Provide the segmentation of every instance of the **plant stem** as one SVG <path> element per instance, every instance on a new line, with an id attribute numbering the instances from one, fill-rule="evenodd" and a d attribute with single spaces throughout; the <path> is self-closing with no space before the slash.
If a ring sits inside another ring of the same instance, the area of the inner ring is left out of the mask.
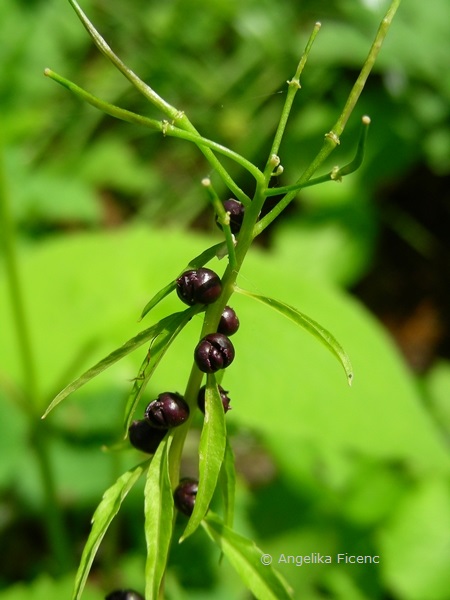
<path id="1" fill-rule="evenodd" d="M 315 158 L 298 179 L 295 183 L 297 190 L 287 193 L 276 206 L 255 225 L 253 235 L 255 237 L 261 233 L 287 206 L 295 197 L 299 188 L 303 187 L 311 178 L 317 170 L 340 142 L 340 137 L 353 110 L 360 96 L 393 20 L 395 14 L 400 4 L 401 0 L 393 0 L 377 31 L 374 41 L 371 47 L 367 58 L 355 83 L 352 88 L 345 105 L 340 115 L 333 128 L 325 135 L 325 139 L 321 148 Z"/>
<path id="2" fill-rule="evenodd" d="M 44 511 L 47 534 L 54 560 L 62 573 L 70 567 L 69 546 L 60 509 L 58 504 L 53 473 L 50 462 L 47 433 L 39 417 L 40 407 L 37 380 L 37 373 L 26 312 L 23 291 L 20 279 L 15 240 L 15 229 L 11 212 L 7 189 L 2 150 L 0 145 L 0 220 L 2 224 L 3 244 L 5 255 L 6 276 L 10 293 L 13 318 L 19 349 L 19 358 L 22 365 L 26 401 L 20 405 L 25 409 L 30 424 L 32 443 L 36 452 L 44 493 Z"/>
<path id="3" fill-rule="evenodd" d="M 336 123 L 332 129 L 332 133 L 338 137 L 341 135 L 352 112 L 361 94 L 383 44 L 401 0 L 393 0 L 385 16 L 381 22 L 373 43 L 369 51 L 367 58 L 355 83 L 350 93 L 343 110 Z"/>
<path id="4" fill-rule="evenodd" d="M 288 94 L 280 121 L 264 172 L 264 181 L 256 177 L 257 185 L 252 202 L 247 207 L 233 258 L 229 263 L 222 278 L 223 291 L 220 298 L 207 308 L 200 339 L 205 335 L 215 331 L 223 310 L 234 290 L 238 274 L 248 251 L 254 238 L 274 220 L 297 194 L 300 187 L 306 186 L 313 175 L 339 143 L 339 138 L 365 84 L 399 4 L 401 0 L 394 0 L 380 26 L 363 68 L 352 89 L 342 112 L 332 130 L 326 134 L 322 147 L 312 162 L 295 183 L 295 189 L 289 191 L 278 205 L 262 219 L 258 220 L 260 211 L 268 194 L 268 184 L 274 168 L 279 164 L 278 151 L 296 92 L 300 87 L 299 78 L 307 59 L 310 50 L 321 25 L 317 23 L 310 37 L 294 77 L 289 84 Z M 176 485 L 178 481 L 182 450 L 185 438 L 190 425 L 190 419 L 175 435 L 171 450 L 171 475 L 172 485 Z M 194 362 L 185 393 L 185 397 L 193 413 L 196 409 L 196 399 L 203 376 Z M 369 120 L 366 116 L 363 120 L 363 131 L 358 147 L 355 159 L 336 173 L 343 175 L 351 172 L 362 159 Z M 322 180 L 332 179 L 332 174 L 324 175 Z"/>
<path id="5" fill-rule="evenodd" d="M 299 62 L 295 75 L 288 83 L 288 90 L 285 102 L 277 129 L 269 156 L 278 155 L 282 139 L 291 110 L 294 99 L 297 92 L 301 87 L 300 81 L 300 77 L 306 64 L 307 59 L 315 39 L 320 29 L 321 24 L 317 22 L 314 27 L 303 54 Z M 269 165 L 266 165 L 265 175 L 267 173 Z"/>

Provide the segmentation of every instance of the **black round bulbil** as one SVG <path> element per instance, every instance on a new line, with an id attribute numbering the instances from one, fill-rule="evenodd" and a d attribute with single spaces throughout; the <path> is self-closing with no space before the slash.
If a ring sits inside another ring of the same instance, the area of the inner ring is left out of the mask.
<path id="1" fill-rule="evenodd" d="M 221 281 L 218 275 L 212 270 L 205 268 L 198 268 L 200 269 L 189 270 L 183 273 L 176 281 L 176 289 L 178 297 L 186 304 L 192 306 L 196 304 L 210 304 L 216 301 L 220 296 L 222 289 Z"/>
<path id="2" fill-rule="evenodd" d="M 191 478 L 182 478 L 174 492 L 174 502 L 177 509 L 185 515 L 190 516 L 193 511 L 198 490 L 198 481 Z"/>
<path id="3" fill-rule="evenodd" d="M 152 426 L 146 418 L 142 420 L 133 421 L 128 430 L 130 443 L 138 450 L 151 454 L 155 453 L 160 443 L 166 434 L 168 429 L 159 429 Z"/>
<path id="4" fill-rule="evenodd" d="M 243 204 L 235 199 L 231 198 L 223 202 L 224 210 L 229 213 L 230 221 L 230 229 L 233 234 L 238 234 L 241 228 L 244 216 L 245 208 Z M 218 226 L 222 229 L 222 225 L 217 221 Z"/>
<path id="5" fill-rule="evenodd" d="M 224 390 L 219 384 L 218 388 L 222 403 L 225 414 L 228 410 L 232 410 L 230 404 L 231 400 L 228 396 L 228 391 Z M 197 398 L 197 403 L 199 408 L 201 412 L 205 413 L 205 402 L 206 386 L 202 386 L 199 391 Z"/>
<path id="6" fill-rule="evenodd" d="M 235 354 L 234 346 L 226 335 L 219 333 L 214 333 L 205 336 L 197 345 L 194 352 L 194 359 L 199 369 L 203 372 L 208 373 L 212 373 L 228 367 L 233 362 Z"/>
<path id="7" fill-rule="evenodd" d="M 152 401 L 147 407 L 145 411 L 145 417 L 154 428 L 166 429 L 176 427 L 182 424 L 188 419 L 190 411 L 188 405 L 180 394 L 172 392 L 166 392 L 159 394 L 157 399 Z"/>
<path id="8" fill-rule="evenodd" d="M 225 306 L 223 311 L 219 322 L 217 331 L 225 335 L 230 336 L 237 332 L 239 328 L 240 323 L 235 311 L 229 306 Z"/>

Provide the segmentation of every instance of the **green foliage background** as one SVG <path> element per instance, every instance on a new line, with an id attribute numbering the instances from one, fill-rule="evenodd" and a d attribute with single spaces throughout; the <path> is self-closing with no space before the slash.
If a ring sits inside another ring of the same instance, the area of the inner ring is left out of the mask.
<path id="1" fill-rule="evenodd" d="M 348 292 L 370 271 L 386 221 L 414 248 L 433 250 L 429 232 L 401 207 L 378 202 L 382 191 L 423 169 L 434 182 L 448 181 L 450 161 L 448 38 L 450 7 L 446 0 L 425 3 L 415 0 L 402 4 L 373 74 L 329 167 L 346 162 L 353 154 L 361 114 L 372 118 L 367 159 L 362 168 L 339 185 L 330 183 L 302 193 L 299 204 L 249 257 L 239 284 L 294 305 L 329 329 L 349 352 L 355 369 L 354 388 L 348 388 L 338 365 L 321 346 L 277 315 L 244 297 L 232 297 L 242 324 L 236 340 L 237 359 L 224 378 L 234 408 L 227 416 L 239 468 L 237 529 L 254 537 L 263 551 L 274 555 L 338 554 L 380 554 L 380 565 L 277 565 L 301 598 L 445 600 L 449 587 L 450 499 L 448 461 L 450 367 L 446 357 L 437 357 L 425 373 L 413 374 L 382 325 Z M 140 98 L 94 49 L 67 2 L 6 0 L 0 4 L 0 127 L 9 193 L 17 226 L 22 279 L 38 369 L 41 410 L 66 382 L 143 328 L 136 320 L 147 300 L 210 242 L 220 239 L 199 182 L 207 174 L 224 193 L 195 148 L 113 120 L 80 103 L 41 75 L 48 66 L 109 101 L 155 117 Z M 314 21 L 324 23 L 311 55 L 281 151 L 284 184 L 292 181 L 314 154 L 335 119 L 369 47 L 387 2 L 234 0 L 91 2 L 82 5 L 123 60 L 175 106 L 186 111 L 203 135 L 225 143 L 259 164 L 264 162 L 282 105 L 285 82 L 292 74 Z M 41 524 L 44 503 L 29 420 L 16 398 L 22 377 L 3 266 L 0 260 L 0 522 L 4 558 L 0 578 L 0 599 L 10 600 L 69 597 L 73 576 L 50 554 Z M 59 406 L 47 424 L 58 493 L 75 562 L 80 554 L 91 516 L 105 488 L 140 457 L 135 451 L 104 453 L 100 447 L 119 441 L 123 406 L 131 381 L 143 357 L 138 351 Z M 114 585 L 141 589 L 145 544 L 142 528 L 142 497 L 134 491 L 125 503 L 122 520 L 107 538 L 85 599 L 99 600 Z M 174 549 L 166 587 L 169 598 L 247 598 L 232 569 L 210 552 L 208 539 L 200 533 Z M 164 389 L 184 390 L 200 317 L 184 331 L 158 369 L 145 399 Z M 180 308 L 176 297 L 168 297 L 148 318 L 150 323 Z M 185 468 L 195 469 L 196 438 L 194 430 Z M 448 206 L 449 196 L 437 197 L 432 188 L 423 202 Z M 234 173 L 245 190 L 245 174 Z"/>

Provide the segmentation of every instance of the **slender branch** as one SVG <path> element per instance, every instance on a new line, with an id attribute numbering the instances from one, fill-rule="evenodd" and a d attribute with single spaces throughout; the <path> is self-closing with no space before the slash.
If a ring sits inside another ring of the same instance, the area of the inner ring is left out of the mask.
<path id="1" fill-rule="evenodd" d="M 336 167 L 326 174 L 322 176 L 311 179 L 304 183 L 272 188 L 268 188 L 266 191 L 266 197 L 290 193 L 309 187 L 330 181 L 341 181 L 343 176 L 353 173 L 361 166 L 364 158 L 368 129 L 370 123 L 370 119 L 367 115 L 362 118 L 362 125 L 361 132 L 355 156 L 351 162 L 342 167 Z"/>
<path id="2" fill-rule="evenodd" d="M 132 70 L 128 68 L 114 52 L 90 21 L 79 5 L 76 0 L 69 0 L 77 15 L 97 47 L 130 82 L 141 93 L 155 106 L 159 109 L 180 128 L 195 134 L 199 133 L 183 111 L 178 110 L 163 99 L 147 84 L 140 79 Z M 249 198 L 239 187 L 215 155 L 212 149 L 204 145 L 198 147 L 210 164 L 216 171 L 233 194 L 243 203 L 249 202 Z"/>
<path id="3" fill-rule="evenodd" d="M 251 162 L 232 150 L 218 143 L 203 137 L 199 133 L 195 133 L 181 129 L 168 122 L 149 118 L 109 103 L 91 94 L 71 81 L 65 78 L 48 68 L 44 69 L 44 75 L 62 85 L 75 95 L 89 104 L 109 115 L 115 118 L 128 122 L 144 126 L 154 131 L 162 133 L 164 136 L 184 139 L 193 143 L 198 147 L 207 147 L 221 154 L 234 161 L 251 173 L 257 180 L 262 178 L 262 172 Z M 248 204 L 250 200 L 248 196 L 244 194 L 244 204 Z"/>
<path id="4" fill-rule="evenodd" d="M 400 4 L 401 0 L 392 0 L 391 4 L 377 31 L 374 41 L 371 47 L 367 58 L 355 83 L 353 86 L 346 103 L 338 119 L 333 128 L 325 135 L 325 139 L 321 148 L 315 158 L 298 179 L 295 183 L 299 188 L 304 186 L 311 178 L 317 170 L 340 142 L 340 137 L 353 110 L 359 98 L 391 25 L 395 14 Z M 266 215 L 255 226 L 253 232 L 254 237 L 260 234 L 286 207 L 296 196 L 297 191 L 291 191 Z"/>
<path id="5" fill-rule="evenodd" d="M 76 0 L 68 0 L 75 11 L 81 22 L 102 54 L 110 60 L 114 65 L 149 101 L 163 112 L 168 117 L 175 120 L 183 118 L 183 114 L 157 94 L 149 85 L 144 82 L 129 68 L 125 65 L 122 61 L 114 52 L 88 18 Z"/>
<path id="6" fill-rule="evenodd" d="M 307 59 L 315 39 L 321 27 L 321 23 L 317 22 L 314 27 L 298 65 L 294 77 L 288 82 L 288 90 L 285 102 L 277 129 L 269 156 L 278 155 L 279 149 L 286 126 L 291 110 L 293 102 L 297 92 L 301 88 L 300 77 L 306 64 Z M 266 176 L 270 175 L 269 167 L 270 157 L 265 171 Z"/>
<path id="7" fill-rule="evenodd" d="M 230 264 L 234 270 L 237 266 L 235 251 L 235 243 L 230 226 L 230 214 L 226 212 L 223 205 L 213 187 L 209 178 L 202 179 L 202 184 L 207 191 L 215 212 L 222 227 L 225 236 Z"/>
<path id="8" fill-rule="evenodd" d="M 385 16 L 381 22 L 373 43 L 369 51 L 367 58 L 355 83 L 350 93 L 343 110 L 331 132 L 338 137 L 341 135 L 352 112 L 361 94 L 383 44 L 401 0 L 392 0 L 391 4 Z"/>

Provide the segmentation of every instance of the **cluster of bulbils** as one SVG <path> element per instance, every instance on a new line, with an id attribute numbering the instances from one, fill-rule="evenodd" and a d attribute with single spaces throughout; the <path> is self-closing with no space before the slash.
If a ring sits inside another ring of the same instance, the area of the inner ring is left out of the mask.
<path id="1" fill-rule="evenodd" d="M 169 429 L 182 425 L 189 417 L 190 409 L 182 395 L 176 392 L 163 392 L 147 406 L 143 419 L 134 421 L 129 428 L 129 438 L 132 445 L 143 452 L 153 454 Z M 234 361 L 235 353 L 233 345 L 229 338 L 239 329 L 239 320 L 234 310 L 227 305 L 223 311 L 216 332 L 204 336 L 197 345 L 194 351 L 194 359 L 199 369 L 205 373 L 212 373 L 226 368 Z M 199 304 L 206 305 L 214 303 L 222 294 L 222 284 L 219 276 L 213 271 L 207 268 L 199 268 L 186 271 L 176 281 L 176 291 L 178 296 L 185 304 L 192 306 Z M 198 481 L 190 478 L 183 478 L 174 492 L 174 502 L 178 510 L 187 515 L 192 514 L 198 487 Z M 230 228 L 233 234 L 238 232 L 242 223 L 244 208 L 238 200 L 230 199 L 222 203 L 230 218 Z M 137 600 L 141 597 L 134 592 L 126 590 L 111 593 L 106 600 Z M 230 399 L 222 386 L 218 387 L 225 413 L 230 409 Z M 199 391 L 197 400 L 200 411 L 205 412 L 205 385 Z"/>
<path id="2" fill-rule="evenodd" d="M 182 395 L 176 392 L 163 392 L 147 406 L 143 419 L 134 421 L 129 428 L 130 443 L 139 450 L 151 454 L 155 453 L 160 443 L 169 429 L 182 425 L 189 418 L 190 410 Z M 234 310 L 227 305 L 223 310 L 216 332 L 204 336 L 197 345 L 194 351 L 194 359 L 199 369 L 205 373 L 213 373 L 229 366 L 234 361 L 235 351 L 229 337 L 238 331 L 239 320 Z M 206 305 L 214 303 L 222 294 L 222 284 L 218 275 L 212 270 L 205 268 L 187 270 L 176 281 L 176 291 L 178 296 L 185 304 L 192 306 L 199 304 Z M 188 516 L 192 514 L 198 489 L 198 480 L 191 478 L 182 478 L 174 492 L 174 503 L 178 510 Z M 234 235 L 239 232 L 244 214 L 244 206 L 236 200 L 230 199 L 223 203 L 225 211 L 229 214 L 231 231 Z M 105 600 L 144 600 L 141 594 L 130 589 L 115 590 L 107 595 Z M 230 408 L 230 399 L 227 392 L 219 384 L 218 388 L 225 414 Z M 199 389 L 197 400 L 198 408 L 205 414 L 205 399 L 206 385 Z"/>

